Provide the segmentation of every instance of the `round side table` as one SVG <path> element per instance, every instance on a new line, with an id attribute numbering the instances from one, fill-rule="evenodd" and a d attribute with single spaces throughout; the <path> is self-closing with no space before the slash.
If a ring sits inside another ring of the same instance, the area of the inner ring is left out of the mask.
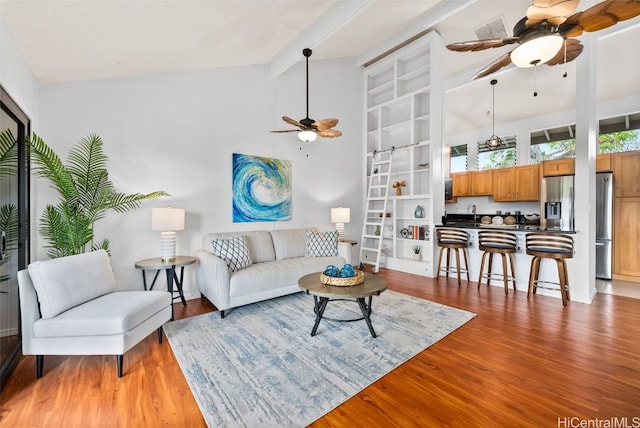
<path id="1" fill-rule="evenodd" d="M 186 302 L 183 291 L 183 281 L 184 267 L 192 264 L 196 262 L 198 258 L 191 256 L 176 256 L 174 261 L 166 262 L 159 257 L 141 260 L 135 263 L 135 268 L 142 270 L 143 284 L 145 290 L 152 290 L 159 275 L 160 271 L 164 270 L 166 274 L 167 284 L 167 288 L 173 297 L 174 289 L 174 281 L 177 289 L 178 296 L 173 298 L 174 300 L 178 298 L 182 300 L 182 304 L 186 306 Z M 147 287 L 146 270 L 155 270 L 156 272 L 150 286 Z M 176 268 L 180 268 L 180 276 L 177 275 Z M 172 307 L 172 321 L 173 319 L 173 305 Z"/>

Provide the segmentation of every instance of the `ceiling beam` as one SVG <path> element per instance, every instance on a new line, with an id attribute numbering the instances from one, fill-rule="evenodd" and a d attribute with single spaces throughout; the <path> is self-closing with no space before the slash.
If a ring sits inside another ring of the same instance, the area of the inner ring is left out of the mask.
<path id="1" fill-rule="evenodd" d="M 396 33 L 381 43 L 366 51 L 357 58 L 357 64 L 360 66 L 371 64 L 373 60 L 378 60 L 396 50 L 398 46 L 404 45 L 408 41 L 413 40 L 430 31 L 434 26 L 467 7 L 477 2 L 479 0 L 442 0 L 419 16 L 414 23 Z"/>
<path id="2" fill-rule="evenodd" d="M 318 18 L 312 26 L 298 37 L 281 52 L 270 64 L 271 76 L 275 78 L 282 74 L 297 62 L 303 60 L 302 50 L 305 48 L 314 48 L 320 44 L 350 22 L 370 6 L 377 0 L 339 0 L 322 16 Z"/>

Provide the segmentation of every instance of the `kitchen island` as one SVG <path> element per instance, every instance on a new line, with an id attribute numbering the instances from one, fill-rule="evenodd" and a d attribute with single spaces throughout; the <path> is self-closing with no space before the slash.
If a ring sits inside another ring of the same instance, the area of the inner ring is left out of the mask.
<path id="1" fill-rule="evenodd" d="M 518 223 L 513 225 L 487 224 L 462 219 L 450 220 L 444 219 L 444 224 L 436 225 L 436 229 L 444 227 L 463 229 L 469 233 L 470 240 L 469 253 L 469 273 L 472 284 L 476 287 L 480 271 L 482 252 L 478 248 L 478 232 L 484 230 L 498 230 L 514 232 L 517 239 L 517 250 L 514 256 L 515 264 L 516 290 L 526 292 L 528 291 L 529 275 L 532 257 L 526 254 L 526 234 L 533 232 L 543 232 L 575 234 L 574 230 L 563 230 L 547 228 L 543 228 L 539 225 Z M 552 260 L 543 260 L 540 266 L 540 273 L 539 280 L 558 283 L 558 275 L 556 263 Z M 560 291 L 538 288 L 538 294 L 561 298 Z M 493 272 L 502 272 L 502 262 L 500 257 L 494 257 L 493 265 Z M 572 274 L 574 259 L 567 259 L 567 266 L 569 273 L 569 285 L 571 290 L 572 280 Z M 492 286 L 504 287 L 503 280 L 494 278 L 491 282 Z M 435 246 L 434 258 L 439 257 L 439 247 Z M 455 257 L 452 257 L 450 264 L 455 267 Z M 482 287 L 487 287 L 485 279 Z M 525 297 L 518 293 L 517 298 Z M 452 278 L 452 283 L 458 283 Z"/>

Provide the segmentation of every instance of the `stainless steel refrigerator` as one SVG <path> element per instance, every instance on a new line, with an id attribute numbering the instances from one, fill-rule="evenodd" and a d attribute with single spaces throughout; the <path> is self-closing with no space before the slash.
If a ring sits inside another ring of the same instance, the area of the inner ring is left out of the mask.
<path id="1" fill-rule="evenodd" d="M 596 173 L 596 278 L 611 279 L 612 263 L 612 239 L 613 235 L 612 224 L 613 188 L 613 177 L 612 173 Z"/>
<path id="2" fill-rule="evenodd" d="M 541 181 L 541 215 L 540 222 L 542 227 L 548 229 L 571 231 L 575 230 L 574 213 L 574 175 L 568 175 L 566 176 L 544 177 Z"/>

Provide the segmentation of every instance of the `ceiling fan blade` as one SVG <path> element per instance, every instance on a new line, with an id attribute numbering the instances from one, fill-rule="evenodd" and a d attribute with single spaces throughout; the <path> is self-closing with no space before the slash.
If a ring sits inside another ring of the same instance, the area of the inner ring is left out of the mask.
<path id="1" fill-rule="evenodd" d="M 295 132 L 299 132 L 301 131 L 294 129 L 290 129 L 292 130 L 273 130 L 268 132 L 275 133 L 286 133 Z"/>
<path id="2" fill-rule="evenodd" d="M 519 38 L 517 37 L 505 37 L 507 38 L 491 39 L 487 39 L 471 41 L 460 42 L 449 44 L 446 46 L 449 50 L 461 52 L 466 51 L 478 51 L 487 49 L 492 48 L 499 47 L 518 42 Z"/>
<path id="3" fill-rule="evenodd" d="M 317 135 L 321 137 L 328 138 L 340 137 L 342 134 L 342 132 L 337 130 L 331 129 L 326 129 L 328 130 L 319 131 L 318 130 Z"/>
<path id="4" fill-rule="evenodd" d="M 338 124 L 339 120 L 335 118 L 326 118 L 328 119 L 324 119 L 317 121 L 316 121 L 311 125 L 314 127 L 319 131 L 323 131 L 332 128 Z"/>
<path id="5" fill-rule="evenodd" d="M 581 54 L 583 50 L 583 46 L 579 40 L 573 39 L 565 39 L 566 49 L 566 62 L 571 62 Z M 565 63 L 565 47 L 564 45 L 553 58 L 546 62 L 547 65 L 551 66 Z"/>
<path id="6" fill-rule="evenodd" d="M 636 0 L 606 0 L 591 7 L 582 12 L 571 15 L 560 28 L 560 33 L 567 37 L 575 37 L 581 35 L 583 31 L 592 32 L 598 31 L 616 24 L 621 21 L 627 20 L 640 15 L 640 1 Z"/>
<path id="7" fill-rule="evenodd" d="M 532 5 L 527 8 L 527 18 L 526 25 L 529 27 L 533 27 L 542 21 L 546 21 L 553 26 L 557 26 L 566 21 L 568 15 L 574 12 L 580 0 L 534 0 Z"/>
<path id="8" fill-rule="evenodd" d="M 297 121 L 286 116 L 283 116 L 282 119 L 287 123 L 293 126 L 296 126 L 304 130 L 305 128 L 304 126 Z"/>
<path id="9" fill-rule="evenodd" d="M 510 52 L 508 52 L 481 70 L 472 77 L 472 80 L 483 77 L 495 72 L 504 67 L 511 64 Z"/>

